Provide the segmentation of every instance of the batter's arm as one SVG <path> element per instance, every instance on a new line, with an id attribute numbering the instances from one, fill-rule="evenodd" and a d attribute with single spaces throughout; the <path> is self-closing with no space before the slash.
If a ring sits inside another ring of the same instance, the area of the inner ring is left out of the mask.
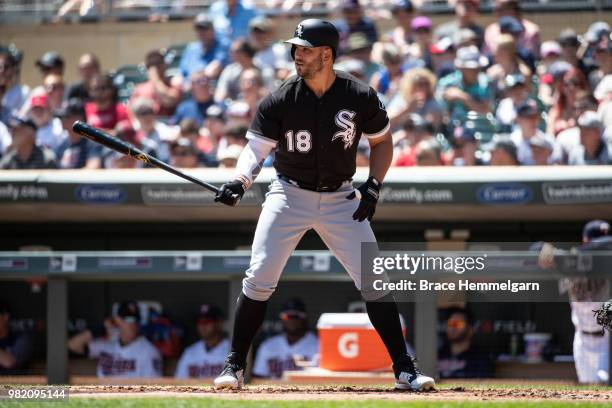
<path id="1" fill-rule="evenodd" d="M 387 131 L 382 136 L 374 138 L 367 138 L 371 149 L 370 156 L 370 168 L 369 175 L 373 177 L 377 180 L 382 183 L 387 172 L 391 164 L 393 156 L 393 145 L 391 135 L 389 131 Z"/>
<path id="2" fill-rule="evenodd" d="M 262 167 L 264 161 L 269 154 L 276 146 L 276 142 L 248 132 L 247 135 L 248 142 L 238 159 L 235 172 L 235 179 L 239 180 L 243 183 L 245 190 L 249 188 L 259 173 Z"/>

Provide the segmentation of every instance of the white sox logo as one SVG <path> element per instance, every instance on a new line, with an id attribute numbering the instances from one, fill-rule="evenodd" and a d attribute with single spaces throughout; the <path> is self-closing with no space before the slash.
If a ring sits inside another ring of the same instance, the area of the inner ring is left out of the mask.
<path id="1" fill-rule="evenodd" d="M 300 23 L 300 25 L 298 25 L 295 32 L 295 36 L 299 38 L 301 38 L 303 34 L 303 27 Z"/>
<path id="2" fill-rule="evenodd" d="M 332 138 L 332 142 L 340 137 L 344 143 L 345 150 L 348 150 L 352 145 L 354 141 L 356 132 L 356 126 L 353 120 L 356 114 L 356 112 L 348 110 L 339 110 L 335 117 L 335 124 L 342 129 L 334 134 Z"/>

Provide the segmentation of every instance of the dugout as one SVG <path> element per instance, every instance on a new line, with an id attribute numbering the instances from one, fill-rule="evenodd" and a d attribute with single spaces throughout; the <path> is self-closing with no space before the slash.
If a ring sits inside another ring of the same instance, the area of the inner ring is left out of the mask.
<path id="1" fill-rule="evenodd" d="M 192 321 L 201 302 L 217 303 L 231 316 L 232 299 L 239 293 L 241 276 L 248 262 L 248 250 L 260 205 L 272 174 L 264 171 L 239 208 L 230 209 L 213 204 L 210 193 L 155 169 L 131 171 L 32 171 L 0 173 L 0 296 L 11 304 L 15 327 L 33 329 L 39 333 L 36 362 L 28 374 L 48 374 L 50 382 L 64 382 L 69 369 L 65 345 L 66 332 L 56 328 L 67 327 L 71 332 L 104 318 L 115 301 L 127 298 L 160 300 L 167 315 L 184 329 L 184 346 L 196 338 Z M 432 245 L 460 245 L 464 242 L 532 242 L 540 239 L 556 242 L 578 241 L 583 223 L 592 218 L 612 219 L 612 167 L 487 168 L 480 171 L 468 168 L 428 168 L 392 169 L 386 181 L 373 227 L 380 242 L 428 242 Z M 269 308 L 265 328 L 272 331 L 281 302 L 297 295 L 305 300 L 312 328 L 321 312 L 341 312 L 360 297 L 338 263 L 328 257 L 320 240 L 309 232 L 297 249 L 302 250 L 292 257 Z M 470 308 L 483 329 L 477 341 L 485 348 L 508 350 L 512 336 L 535 330 L 553 333 L 558 355 L 570 355 L 573 332 L 567 301 L 551 303 L 499 304 L 474 303 Z M 409 342 L 415 346 L 424 370 L 431 373 L 436 358 L 429 345 L 436 343 L 436 300 L 417 304 L 403 303 L 399 307 L 407 322 Z M 496 373 L 501 376 L 526 378 L 530 375 L 570 378 L 574 371 L 570 362 L 527 366 L 514 363 L 500 365 Z M 196 169 L 194 175 L 218 185 L 231 176 L 224 169 Z M 71 374 L 91 374 L 91 365 L 76 365 L 72 359 Z M 188 267 L 188 257 L 201 259 Z M 356 180 L 363 179 L 366 173 L 360 169 Z M 568 319 L 550 319 L 550 315 L 564 316 Z"/>

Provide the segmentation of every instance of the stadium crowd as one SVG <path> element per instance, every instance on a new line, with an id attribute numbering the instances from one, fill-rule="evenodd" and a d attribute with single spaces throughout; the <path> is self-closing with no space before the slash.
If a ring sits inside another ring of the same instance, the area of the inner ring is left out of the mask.
<path id="1" fill-rule="evenodd" d="M 541 42 L 539 26 L 522 15 L 519 0 L 495 0 L 496 21 L 485 27 L 478 24 L 479 0 L 450 0 L 456 16 L 438 27 L 409 0 L 394 0 L 392 11 L 396 27 L 381 34 L 358 0 L 341 1 L 341 18 L 334 21 L 342 37 L 335 68 L 348 72 L 370 84 L 378 92 L 387 107 L 395 149 L 394 166 L 535 165 L 581 165 L 612 164 L 612 42 L 607 22 L 594 22 L 584 34 L 564 28 L 556 40 Z M 141 163 L 100 147 L 74 133 L 70 127 L 75 120 L 84 120 L 178 167 L 233 167 L 246 142 L 245 134 L 259 101 L 294 72 L 289 49 L 275 33 L 275 21 L 241 0 L 217 0 L 206 13 L 198 14 L 193 22 L 195 39 L 177 53 L 155 48 L 142 57 L 146 79 L 136 85 L 122 101 L 119 97 L 119 76 L 106 73 L 109 68 L 92 53 L 83 54 L 76 62 L 81 79 L 69 85 L 62 79 L 67 65 L 60 52 L 48 51 L 35 62 L 40 72 L 40 83 L 27 85 L 20 82 L 21 52 L 11 45 L 0 49 L 0 169 L 52 168 L 138 168 Z M 367 165 L 369 149 L 363 140 L 358 151 L 358 165 Z M 274 158 L 270 156 L 264 165 L 271 166 Z"/>

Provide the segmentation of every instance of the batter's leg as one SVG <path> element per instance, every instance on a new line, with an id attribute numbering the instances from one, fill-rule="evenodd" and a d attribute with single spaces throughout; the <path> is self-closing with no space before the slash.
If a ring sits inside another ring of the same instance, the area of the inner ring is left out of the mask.
<path id="1" fill-rule="evenodd" d="M 280 181 L 274 181 L 270 187 L 256 229 L 252 249 L 251 261 L 244 280 L 242 292 L 238 299 L 234 322 L 231 347 L 224 369 L 214 382 L 217 388 L 240 389 L 247 354 L 253 339 L 264 318 L 268 299 L 274 291 L 286 262 L 306 231 L 312 228 L 313 213 L 318 210 L 317 195 Z"/>
<path id="2" fill-rule="evenodd" d="M 352 219 L 352 215 L 358 204 L 357 200 L 347 200 L 346 195 L 352 190 L 348 187 L 347 191 L 341 191 L 323 196 L 322 200 L 320 217 L 315 225 L 315 229 L 332 253 L 346 269 L 364 298 L 368 315 L 372 324 L 383 341 L 393 362 L 393 366 L 396 378 L 396 388 L 417 390 L 417 391 L 433 389 L 435 384 L 432 378 L 422 375 L 418 369 L 414 360 L 408 355 L 399 317 L 397 306 L 391 292 L 370 292 L 361 287 L 361 242 L 375 242 L 375 236 L 368 221 L 358 222 Z"/>

